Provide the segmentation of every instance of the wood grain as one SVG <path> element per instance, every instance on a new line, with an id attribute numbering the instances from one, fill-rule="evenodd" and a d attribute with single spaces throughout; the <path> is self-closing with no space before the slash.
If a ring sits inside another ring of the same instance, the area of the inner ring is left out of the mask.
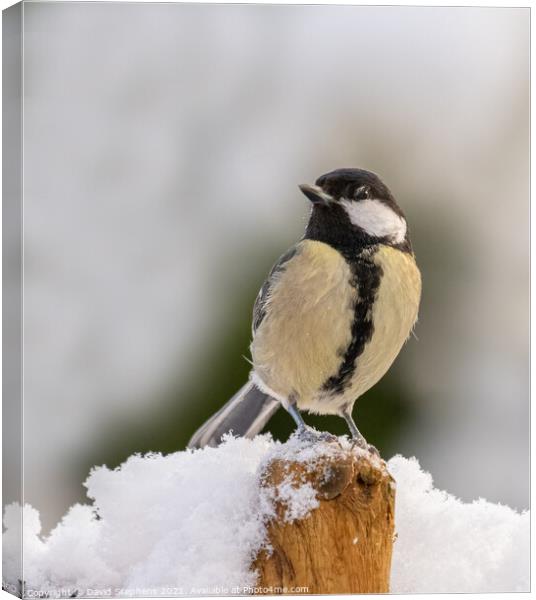
<path id="1" fill-rule="evenodd" d="M 267 465 L 263 474 L 263 486 L 274 488 L 276 497 L 278 485 L 290 479 L 295 487 L 309 483 L 316 489 L 319 506 L 302 519 L 287 522 L 285 502 L 276 502 L 276 516 L 268 525 L 268 536 L 272 551 L 262 550 L 252 565 L 259 575 L 257 585 L 261 593 L 298 593 L 321 594 L 372 593 L 388 592 L 394 529 L 395 484 L 384 463 L 379 457 L 366 452 L 338 447 L 336 452 L 331 452 L 317 460 L 313 466 L 303 462 L 275 459 Z"/>

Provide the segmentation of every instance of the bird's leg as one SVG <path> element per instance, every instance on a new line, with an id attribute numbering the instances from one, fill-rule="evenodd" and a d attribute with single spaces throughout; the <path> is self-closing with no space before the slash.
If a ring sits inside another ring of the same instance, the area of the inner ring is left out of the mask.
<path id="1" fill-rule="evenodd" d="M 366 440 L 359 430 L 352 416 L 351 409 L 347 407 L 343 409 L 341 414 L 345 420 L 350 430 L 354 443 L 359 447 L 363 449 L 379 455 L 378 451 L 373 445 L 368 444 Z"/>
<path id="2" fill-rule="evenodd" d="M 325 441 L 329 442 L 338 440 L 337 438 L 328 432 L 319 432 L 313 429 L 306 424 L 297 408 L 295 403 L 290 403 L 286 408 L 287 411 L 293 418 L 297 426 L 296 432 L 300 439 L 309 442 Z"/>
<path id="3" fill-rule="evenodd" d="M 292 417 L 296 423 L 298 432 L 307 431 L 307 426 L 295 404 L 289 404 L 288 407 L 285 407 L 287 411 Z"/>
<path id="4" fill-rule="evenodd" d="M 347 408 L 342 410 L 342 415 L 346 422 L 350 430 L 353 440 L 362 448 L 366 449 L 368 445 L 365 438 L 360 432 L 352 416 L 351 411 Z"/>

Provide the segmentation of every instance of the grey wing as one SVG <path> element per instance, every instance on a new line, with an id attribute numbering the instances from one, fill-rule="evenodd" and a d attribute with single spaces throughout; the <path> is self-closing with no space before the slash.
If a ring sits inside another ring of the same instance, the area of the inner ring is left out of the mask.
<path id="1" fill-rule="evenodd" d="M 288 250 L 286 253 L 281 256 L 272 268 L 267 278 L 263 284 L 256 298 L 253 309 L 252 330 L 252 334 L 254 337 L 256 332 L 266 315 L 267 306 L 270 295 L 271 288 L 279 275 L 286 268 L 286 264 L 296 255 L 299 250 L 298 245 Z"/>

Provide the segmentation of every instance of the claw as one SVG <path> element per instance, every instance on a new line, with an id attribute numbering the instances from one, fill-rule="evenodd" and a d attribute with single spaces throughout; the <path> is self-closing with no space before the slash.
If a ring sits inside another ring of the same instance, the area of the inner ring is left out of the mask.
<path id="1" fill-rule="evenodd" d="M 351 442 L 352 447 L 355 448 L 360 448 L 360 449 L 368 451 L 368 445 L 364 439 L 365 438 L 360 438 L 352 437 Z"/>
<path id="2" fill-rule="evenodd" d="M 328 432 L 320 432 L 308 426 L 296 429 L 296 435 L 302 440 L 309 443 L 313 444 L 319 442 L 337 442 L 338 438 L 334 435 Z"/>
<path id="3" fill-rule="evenodd" d="M 357 447 L 361 449 L 379 457 L 380 454 L 376 447 L 371 444 L 368 444 L 365 439 L 361 437 L 362 438 L 352 438 L 352 447 Z"/>
<path id="4" fill-rule="evenodd" d="M 379 452 L 375 446 L 371 444 L 367 444 L 368 448 L 367 448 L 370 453 L 379 457 L 380 457 L 380 453 Z"/>

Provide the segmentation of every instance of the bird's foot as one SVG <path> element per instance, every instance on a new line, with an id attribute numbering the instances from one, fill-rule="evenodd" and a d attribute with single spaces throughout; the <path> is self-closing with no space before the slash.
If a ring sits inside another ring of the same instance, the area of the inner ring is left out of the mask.
<path id="1" fill-rule="evenodd" d="M 364 437 L 358 438 L 354 437 L 352 440 L 352 448 L 359 448 L 379 457 L 380 454 L 376 447 L 366 441 Z"/>
<path id="2" fill-rule="evenodd" d="M 338 442 L 338 437 L 328 432 L 321 432 L 309 426 L 305 426 L 297 429 L 295 434 L 303 441 L 312 444 L 320 442 L 327 442 L 329 443 Z"/>
<path id="3" fill-rule="evenodd" d="M 367 448 L 370 453 L 379 457 L 380 457 L 380 454 L 378 450 L 375 446 L 371 444 L 367 444 Z"/>

